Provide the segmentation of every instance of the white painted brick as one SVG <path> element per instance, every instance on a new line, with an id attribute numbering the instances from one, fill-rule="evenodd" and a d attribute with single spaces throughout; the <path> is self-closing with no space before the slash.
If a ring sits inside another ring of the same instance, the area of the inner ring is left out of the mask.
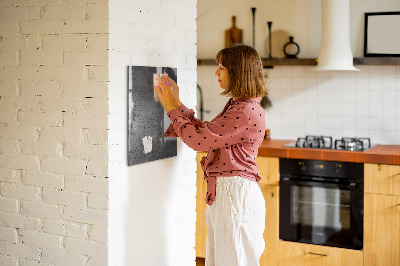
<path id="1" fill-rule="evenodd" d="M 17 230 L 13 228 L 6 227 L 0 226 L 0 240 L 6 241 L 12 243 L 17 243 L 18 241 Z"/>
<path id="2" fill-rule="evenodd" d="M 92 257 L 90 258 L 87 263 L 86 266 L 108 266 L 108 262 L 107 257 L 108 259 L 108 254 L 106 253 L 107 254 L 103 254 L 103 256 L 99 257 L 100 256 Z"/>
<path id="3" fill-rule="evenodd" d="M 38 186 L 52 188 L 63 188 L 64 184 L 64 179 L 62 175 L 38 172 L 29 171 L 25 171 L 22 175 L 22 181 L 24 184 Z"/>
<path id="4" fill-rule="evenodd" d="M 87 226 L 86 224 L 70 222 L 65 222 L 66 224 L 66 229 L 65 236 L 71 236 L 69 237 L 84 239 L 86 236 L 86 230 Z"/>
<path id="5" fill-rule="evenodd" d="M 6 51 L 4 52 L 0 51 L 0 56 L 1 60 L 0 62 L 0 66 L 17 66 L 19 62 L 18 57 L 19 54 L 18 51 L 14 51 L 6 52 Z"/>
<path id="6" fill-rule="evenodd" d="M 97 34 L 87 34 L 87 49 L 89 50 L 93 50 L 102 51 L 108 54 L 109 50 L 109 34 L 101 34 L 95 33 Z"/>
<path id="7" fill-rule="evenodd" d="M 87 7 L 87 19 L 94 20 L 108 20 L 109 16 L 109 7 L 108 3 L 101 4 L 95 3 L 93 4 L 88 4 Z"/>
<path id="8" fill-rule="evenodd" d="M 99 256 L 104 257 L 107 252 L 107 244 L 98 242 L 87 240 L 76 239 L 68 237 L 65 240 L 65 244 L 66 250 L 70 252 L 75 254 L 79 254 L 91 256 Z"/>
<path id="9" fill-rule="evenodd" d="M 108 212 L 103 210 L 82 209 L 73 207 L 68 207 L 66 206 L 64 210 L 63 220 L 76 222 L 93 224 L 102 225 L 107 225 L 107 217 Z"/>
<path id="10" fill-rule="evenodd" d="M 40 51 L 23 51 L 21 52 L 20 61 L 20 65 L 24 66 L 35 65 L 44 65 L 49 66 L 56 65 L 60 65 L 63 63 L 62 58 L 62 53 L 58 51 L 48 51 L 44 52 Z"/>
<path id="11" fill-rule="evenodd" d="M 90 81 L 85 81 L 83 82 L 64 82 L 64 92 L 63 96 L 70 97 L 93 97 L 106 98 L 108 94 L 108 86 L 106 82 Z"/>
<path id="12" fill-rule="evenodd" d="M 19 266 L 42 266 L 42 263 L 38 261 L 36 261 L 25 259 L 20 259 L 20 261 L 18 262 L 20 262 Z"/>
<path id="13" fill-rule="evenodd" d="M 0 265 L 9 266 L 18 266 L 18 259 L 14 257 L 4 255 L 0 254 Z"/>
<path id="14" fill-rule="evenodd" d="M 86 144 L 106 145 L 108 142 L 108 131 L 103 129 L 83 129 L 83 143 Z"/>
<path id="15" fill-rule="evenodd" d="M 8 198 L 1 196 L 0 197 L 0 211 L 11 212 L 18 212 L 18 200 L 16 199 Z"/>
<path id="16" fill-rule="evenodd" d="M 8 126 L 4 127 L 1 127 L 0 133 L 0 137 L 4 138 L 22 140 L 36 140 L 37 133 L 35 127 L 31 126 Z"/>
<path id="17" fill-rule="evenodd" d="M 60 220 L 44 219 L 43 222 L 43 232 L 54 235 L 61 235 L 61 236 L 65 235 L 66 229 L 66 222 Z"/>
<path id="18" fill-rule="evenodd" d="M 90 33 L 97 34 L 103 34 L 108 33 L 108 20 L 106 21 L 103 20 L 97 21 L 81 19 L 81 20 L 75 19 L 77 20 L 69 21 L 63 27 L 63 33 L 66 34 L 92 34 Z"/>
<path id="19" fill-rule="evenodd" d="M 79 192 L 68 191 L 64 189 L 58 190 L 56 190 L 45 188 L 43 190 L 43 201 L 46 202 L 56 204 L 60 204 L 69 206 L 78 207 L 84 208 L 86 204 L 86 194 Z"/>
<path id="20" fill-rule="evenodd" d="M 21 81 L 19 82 L 20 90 L 22 95 L 41 96 L 43 95 L 51 97 L 57 96 L 61 96 L 61 83 L 57 81 L 43 80 L 35 82 L 29 82 Z"/>
<path id="21" fill-rule="evenodd" d="M 24 215 L 1 212 L 0 213 L 0 225 L 15 228 L 28 229 L 33 230 L 37 230 L 41 229 L 42 225 L 42 223 L 40 219 L 31 217 L 28 217 Z"/>
<path id="22" fill-rule="evenodd" d="M 4 182 L 0 184 L 0 189 L 1 195 L 5 196 L 5 197 L 18 199 L 35 200 L 39 200 L 41 195 L 41 190 L 37 187 L 32 186 L 28 186 L 21 184 L 19 184 L 5 183 Z"/>
<path id="23" fill-rule="evenodd" d="M 95 241 L 104 242 L 102 243 L 107 243 L 108 235 L 108 228 L 104 226 L 92 225 L 90 230 L 88 234 L 89 234 L 90 238 L 91 239 Z"/>
<path id="24" fill-rule="evenodd" d="M 59 158 L 61 159 L 44 158 L 41 164 L 41 168 L 43 172 L 56 173 L 62 174 L 79 175 L 83 175 L 83 174 L 85 170 L 85 162 L 81 160 L 69 159 Z"/>
<path id="25" fill-rule="evenodd" d="M 103 115 L 108 113 L 108 99 L 103 99 L 99 98 L 95 97 L 97 98 L 85 98 L 83 101 L 83 105 L 86 113 L 95 113 L 99 115 L 103 114 Z"/>
<path id="26" fill-rule="evenodd" d="M 2 106 L 3 110 L 8 110 L 29 111 L 36 111 L 36 112 L 40 110 L 40 101 L 41 97 L 39 96 L 33 96 L 27 95 L 29 96 L 23 96 L 13 97 L 13 101 L 11 105 L 7 106 L 8 105 Z"/>
<path id="27" fill-rule="evenodd" d="M 176 53 L 179 55 L 190 55 L 195 56 L 197 52 L 197 48 L 196 44 L 192 43 L 184 42 L 179 42 L 181 43 L 177 43 L 175 46 Z"/>
<path id="28" fill-rule="evenodd" d="M 186 56 L 186 66 L 189 68 L 196 68 L 197 66 L 197 57 L 192 55 L 188 55 L 190 56 Z"/>
<path id="29" fill-rule="evenodd" d="M 108 197 L 91 193 L 91 194 L 88 195 L 88 207 L 91 208 L 96 209 L 100 209 L 107 210 L 108 208 Z"/>
<path id="30" fill-rule="evenodd" d="M 42 252 L 42 263 L 48 263 L 52 265 L 63 266 L 72 266 L 70 265 L 79 266 L 85 266 L 85 264 L 86 258 L 83 256 L 69 253 L 61 249 L 62 250 L 55 251 L 47 249 L 43 249 Z"/>
<path id="31" fill-rule="evenodd" d="M 108 157 L 108 155 L 107 146 L 93 145 L 66 145 L 64 149 L 64 155 L 68 157 L 74 158 L 91 160 L 98 161 L 107 161 Z"/>
<path id="32" fill-rule="evenodd" d="M 21 153 L 24 154 L 38 155 L 45 156 L 55 157 L 59 157 L 61 156 L 62 148 L 61 144 L 57 143 L 47 142 L 33 142 L 21 141 L 20 144 Z"/>
<path id="33" fill-rule="evenodd" d="M 43 9 L 42 16 L 42 20 L 46 21 L 49 20 L 55 20 L 66 19 L 68 24 L 69 20 L 81 19 L 85 19 L 85 6 L 82 4 L 68 4 L 64 5 L 53 5 L 45 6 Z"/>
<path id="34" fill-rule="evenodd" d="M 0 80 L 20 80 L 33 81 L 37 80 L 38 76 L 37 66 L 10 66 L 6 68 L 3 68 L 0 72 Z"/>
<path id="35" fill-rule="evenodd" d="M 4 255 L 13 256 L 11 257 L 25 258 L 35 260 L 39 260 L 40 258 L 40 254 L 41 252 L 39 248 L 35 247 L 26 246 L 21 244 L 13 244 L 8 242 L 2 241 L 0 241 L 0 253 Z"/>
<path id="36" fill-rule="evenodd" d="M 96 114 L 70 114 L 66 113 L 65 115 L 64 113 L 64 125 L 65 127 L 74 128 L 89 128 L 106 129 L 107 127 L 107 116 L 102 116 L 100 117 Z"/>
<path id="37" fill-rule="evenodd" d="M 70 34 L 68 35 L 55 35 L 43 36 L 43 50 L 46 51 L 51 51 L 55 50 L 60 51 L 85 51 L 86 49 L 87 43 L 86 38 L 88 38 L 84 35 L 76 35 Z"/>
<path id="38" fill-rule="evenodd" d="M 39 161 L 37 157 L 36 156 L 24 155 L 20 154 L 16 155 L 0 154 L 0 165 L 6 166 L 9 168 L 17 169 L 32 170 L 39 170 Z"/>
<path id="39" fill-rule="evenodd" d="M 63 210 L 62 207 L 54 204 L 50 204 L 44 203 L 40 201 L 21 201 L 21 214 L 26 215 L 32 217 L 48 218 L 55 219 L 60 219 L 62 215 Z"/>
<path id="40" fill-rule="evenodd" d="M 58 66 L 54 67 L 46 66 L 39 66 L 38 69 L 37 75 L 38 79 L 43 80 L 66 81 L 82 81 L 85 79 L 86 75 L 86 69 L 82 66 Z"/>
<path id="41" fill-rule="evenodd" d="M 56 111 L 61 112 L 85 112 L 85 106 L 83 105 L 84 99 L 80 98 L 76 98 L 68 97 L 69 98 L 61 97 L 55 97 L 41 96 L 36 99 L 33 99 L 36 101 L 29 102 L 29 105 L 35 106 L 33 105 L 36 104 L 35 110 L 46 112 Z"/>
<path id="42" fill-rule="evenodd" d="M 16 172 L 14 170 L 5 168 L 0 168 L 0 181 L 10 182 L 15 182 L 16 180 Z"/>
<path id="43" fill-rule="evenodd" d="M 38 20 L 36 21 L 31 21 L 21 22 L 21 30 L 22 34 L 61 34 L 61 31 L 63 24 L 61 20 L 47 21 Z"/>
<path id="44" fill-rule="evenodd" d="M 0 47 L 2 51 L 15 51 L 19 50 L 24 51 L 33 51 L 40 50 L 42 47 L 42 37 L 39 35 L 30 36 L 32 35 L 27 35 L 25 36 L 10 36 L 8 37 L 4 36 L 4 37 L 0 39 Z"/>
<path id="45" fill-rule="evenodd" d="M 50 127 L 44 127 L 40 133 L 40 140 L 43 141 L 59 142 L 74 143 L 80 143 L 81 137 L 81 130 L 78 128 L 72 128 Z"/>
<path id="46" fill-rule="evenodd" d="M 64 54 L 64 65 L 107 65 L 108 61 L 108 55 L 105 50 L 104 52 L 100 51 L 90 50 L 88 51 L 65 51 Z"/>
<path id="47" fill-rule="evenodd" d="M 16 115 L 17 111 L 15 110 L 11 111 L 2 111 L 0 114 L 0 123 L 7 124 L 16 124 Z"/>
<path id="48" fill-rule="evenodd" d="M 43 248 L 47 248 L 53 250 L 57 250 L 61 248 L 62 237 L 60 236 L 56 236 L 37 232 L 29 230 L 20 230 L 19 232 L 21 236 L 21 242 L 27 246 L 31 246 Z"/>
<path id="49" fill-rule="evenodd" d="M 17 96 L 17 85 L 16 81 L 6 80 L 8 81 L 0 81 L 0 88 L 1 88 L 0 92 L 0 96 Z"/>
<path id="50" fill-rule="evenodd" d="M 88 160 L 86 173 L 89 175 L 91 175 L 98 178 L 103 178 L 108 176 L 108 164 L 107 162 L 91 161 L 93 160 L 89 161 Z"/>
<path id="51" fill-rule="evenodd" d="M 3 36 L 14 36 L 18 35 L 18 24 L 14 22 L 0 22 L 0 35 Z"/>
<path id="52" fill-rule="evenodd" d="M 57 126 L 61 125 L 62 121 L 62 113 L 60 112 L 51 111 L 47 112 L 36 112 L 22 111 L 18 113 L 18 121 L 24 125 L 45 126 Z"/>
<path id="53" fill-rule="evenodd" d="M 0 17 L 1 21 L 10 21 L 8 22 L 15 21 L 23 21 L 31 19 L 39 19 L 40 17 L 40 9 L 41 8 L 32 6 L 30 7 L 25 7 L 16 6 L 12 7 L 4 8 L 0 9 Z"/>
<path id="54" fill-rule="evenodd" d="M 19 142 L 15 140 L 1 139 L 0 140 L 0 152 L 5 153 L 12 154 L 16 154 L 19 146 Z M 1 176 L 0 179 L 1 181 Z"/>
<path id="55" fill-rule="evenodd" d="M 88 71 L 88 79 L 94 81 L 108 81 L 108 66 L 106 65 L 102 66 L 98 66 L 94 65 L 95 66 L 86 66 L 86 67 Z"/>

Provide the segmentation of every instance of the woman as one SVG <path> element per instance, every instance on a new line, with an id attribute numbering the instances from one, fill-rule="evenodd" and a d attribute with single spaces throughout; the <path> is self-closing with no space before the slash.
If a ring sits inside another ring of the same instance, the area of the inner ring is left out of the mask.
<path id="1" fill-rule="evenodd" d="M 179 88 L 172 80 L 167 78 L 156 89 L 161 103 L 166 111 L 172 123 L 164 136 L 169 137 L 179 136 L 189 147 L 197 151 L 208 151 L 207 157 L 203 157 L 201 163 L 207 183 L 207 190 L 206 201 L 208 205 L 206 213 L 207 231 L 206 265 L 229 266 L 259 265 L 259 259 L 265 247 L 263 236 L 265 221 L 265 201 L 257 183 L 261 178 L 258 172 L 255 161 L 259 147 L 264 139 L 265 129 L 264 111 L 259 104 L 261 99 L 266 93 L 262 63 L 258 53 L 251 47 L 244 45 L 238 45 L 219 51 L 216 57 L 216 61 L 219 65 L 215 73 L 218 78 L 219 85 L 223 90 L 222 95 L 226 95 L 231 97 L 220 114 L 215 117 L 211 122 L 204 122 L 194 117 L 194 111 L 189 109 L 179 101 Z"/>

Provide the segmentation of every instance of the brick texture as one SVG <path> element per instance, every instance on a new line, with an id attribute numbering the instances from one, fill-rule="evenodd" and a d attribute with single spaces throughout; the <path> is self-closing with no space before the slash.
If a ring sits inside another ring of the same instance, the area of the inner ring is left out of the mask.
<path id="1" fill-rule="evenodd" d="M 108 181 L 107 177 L 108 147 L 107 121 L 108 104 L 108 0 L 88 1 L 40 0 L 0 1 L 0 189 L 0 265 L 72 265 L 83 266 L 96 261 L 107 262 Z M 88 233 L 89 227 L 93 236 L 93 240 Z"/>

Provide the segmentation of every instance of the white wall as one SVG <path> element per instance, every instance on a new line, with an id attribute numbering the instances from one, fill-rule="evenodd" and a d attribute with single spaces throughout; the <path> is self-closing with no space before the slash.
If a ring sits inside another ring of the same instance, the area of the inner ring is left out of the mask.
<path id="1" fill-rule="evenodd" d="M 99 1 L 95 3 L 82 1 L 71 3 L 59 1 L 19 1 L 1 1 L 0 6 L 0 174 L 0 265 L 106 265 L 107 257 L 108 185 L 107 172 L 108 159 L 107 138 L 107 122 L 108 102 L 107 98 L 108 56 L 108 10 L 107 5 Z"/>
<path id="2" fill-rule="evenodd" d="M 320 134 L 331 135 L 336 138 L 347 137 L 370 137 L 372 142 L 384 144 L 400 143 L 400 66 L 368 66 L 358 66 L 360 72 L 333 71 L 327 72 L 314 72 L 311 66 L 276 66 L 272 69 L 264 69 L 273 107 L 266 112 L 266 123 L 271 129 L 271 137 L 277 139 L 293 139 L 309 134 Z M 257 7 L 256 18 L 265 17 L 265 21 L 272 20 L 275 25 L 282 25 L 283 29 L 292 32 L 302 49 L 299 57 L 317 57 L 320 45 L 320 1 L 269 1 L 229 2 L 230 4 L 221 1 L 212 6 L 212 1 L 203 1 L 199 3 L 198 36 L 198 58 L 214 58 L 217 51 L 224 47 L 223 31 L 230 27 L 230 17 L 235 14 L 238 18 L 238 26 L 247 31 L 246 43 L 251 45 L 251 6 Z M 379 1 L 350 0 L 351 16 L 351 28 L 350 32 L 352 49 L 355 56 L 361 57 L 363 53 L 364 12 L 387 11 L 400 10 L 400 2 L 391 0 Z M 220 89 L 214 75 L 216 66 L 199 66 L 198 71 L 198 83 L 204 91 L 204 109 L 211 112 L 203 118 L 210 121 L 222 108 L 228 98 L 219 95 Z M 263 43 L 267 37 L 266 33 L 264 37 L 256 38 L 256 48 L 262 56 L 266 56 Z M 259 36 L 266 32 L 266 26 L 264 30 L 258 30 Z M 261 21 L 258 27 L 264 27 L 265 22 Z M 248 22 L 240 25 L 241 18 Z M 212 36 L 218 40 L 214 43 Z"/>
<path id="3" fill-rule="evenodd" d="M 109 265 L 195 265 L 195 220 L 196 168 L 195 153 L 178 140 L 178 155 L 175 157 L 127 167 L 127 66 L 168 66 L 177 68 L 178 80 L 182 101 L 192 109 L 196 104 L 196 0 L 158 0 L 140 1 L 110 0 L 109 101 L 110 99 L 109 132 L 110 161 L 109 170 L 110 179 L 109 252 Z"/>

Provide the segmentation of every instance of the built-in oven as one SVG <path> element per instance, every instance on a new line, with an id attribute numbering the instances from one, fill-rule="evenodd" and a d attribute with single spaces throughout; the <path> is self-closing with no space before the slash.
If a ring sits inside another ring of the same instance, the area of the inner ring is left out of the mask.
<path id="1" fill-rule="evenodd" d="M 346 162 L 291 159 L 281 158 L 279 162 L 280 174 L 279 236 L 283 240 L 329 246 L 361 250 L 363 247 L 363 216 L 364 168 L 363 164 Z"/>

